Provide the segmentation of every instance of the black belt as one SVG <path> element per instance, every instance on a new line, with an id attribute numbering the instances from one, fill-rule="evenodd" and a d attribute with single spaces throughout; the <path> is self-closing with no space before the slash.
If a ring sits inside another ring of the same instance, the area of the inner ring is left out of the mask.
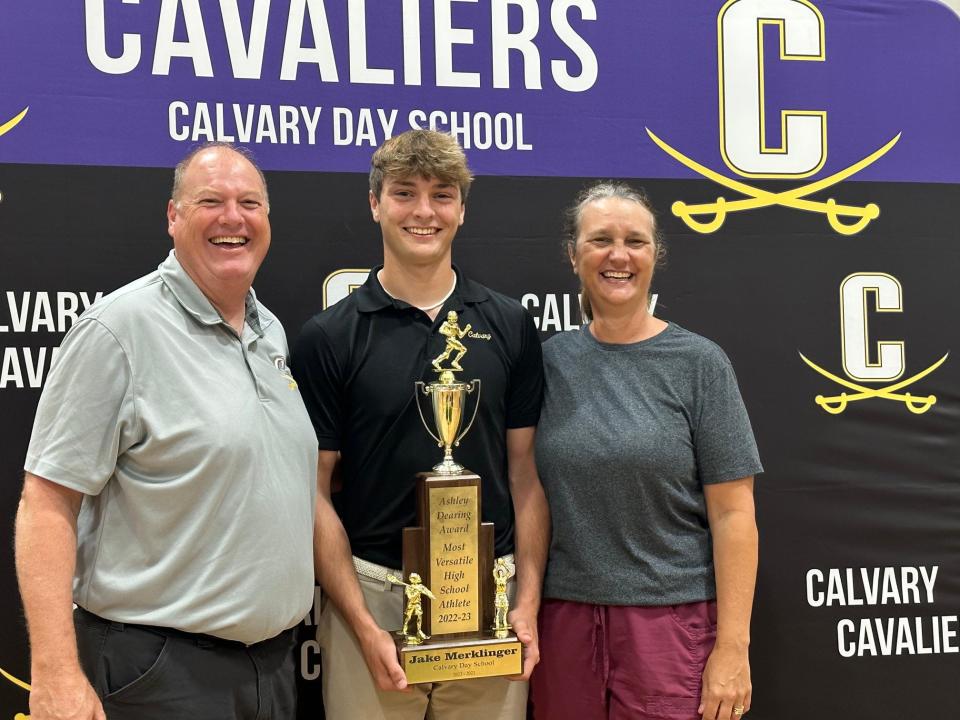
<path id="1" fill-rule="evenodd" d="M 193 633 L 173 628 L 158 626 L 119 622 L 103 618 L 77 605 L 76 612 L 89 621 L 99 624 L 109 626 L 113 629 L 123 631 L 128 628 L 154 633 L 165 637 L 182 639 L 195 644 L 199 647 L 214 647 L 240 649 L 244 650 L 252 648 L 264 647 L 282 640 L 287 642 L 292 640 L 295 628 L 288 629 L 271 638 L 249 645 L 242 642 L 200 633 Z"/>

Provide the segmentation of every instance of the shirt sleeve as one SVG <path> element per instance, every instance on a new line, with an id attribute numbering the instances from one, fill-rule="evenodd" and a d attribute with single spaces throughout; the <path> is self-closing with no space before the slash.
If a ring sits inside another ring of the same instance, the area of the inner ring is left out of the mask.
<path id="1" fill-rule="evenodd" d="M 316 320 L 310 320 L 304 327 L 294 346 L 291 358 L 291 370 L 298 385 L 305 405 L 315 430 L 320 450 L 339 450 L 341 445 L 341 433 L 343 413 L 343 375 L 331 341 Z"/>
<path id="2" fill-rule="evenodd" d="M 734 371 L 728 359 L 723 355 L 722 365 L 718 372 L 701 391 L 698 421 L 694 429 L 693 437 L 699 476 L 703 485 L 733 480 L 757 474 L 763 470 L 748 415 L 740 393 Z"/>
<path id="3" fill-rule="evenodd" d="M 55 483 L 89 495 L 99 494 L 115 471 L 118 457 L 137 441 L 139 430 L 135 402 L 133 376 L 126 352 L 113 333 L 94 318 L 79 320 L 66 335 L 48 376 L 38 404 L 24 470 Z"/>
<path id="4" fill-rule="evenodd" d="M 532 318 L 526 310 L 522 310 L 520 351 L 517 359 L 512 368 L 506 405 L 506 427 L 509 429 L 535 426 L 539 419 L 544 387 L 544 373 L 541 344 L 538 332 Z"/>

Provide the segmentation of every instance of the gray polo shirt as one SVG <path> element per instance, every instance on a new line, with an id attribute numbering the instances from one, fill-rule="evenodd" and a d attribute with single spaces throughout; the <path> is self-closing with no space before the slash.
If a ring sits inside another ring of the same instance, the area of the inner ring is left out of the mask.
<path id="1" fill-rule="evenodd" d="M 90 308 L 67 333 L 40 400 L 25 465 L 27 471 L 85 494 L 78 522 L 78 551 L 73 600 L 87 610 L 112 620 L 169 627 L 251 643 L 269 638 L 299 622 L 310 609 L 313 593 L 312 535 L 317 454 L 317 440 L 295 384 L 286 367 L 287 345 L 282 325 L 249 291 L 243 333 L 239 338 L 187 275 L 172 252 L 158 270 L 110 294 Z"/>

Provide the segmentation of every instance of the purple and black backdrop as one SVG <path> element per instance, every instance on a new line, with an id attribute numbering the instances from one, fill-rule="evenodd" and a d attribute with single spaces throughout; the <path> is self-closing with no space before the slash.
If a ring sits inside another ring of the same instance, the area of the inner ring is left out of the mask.
<path id="1" fill-rule="evenodd" d="M 256 283 L 260 295 L 294 334 L 308 316 L 341 297 L 380 257 L 379 232 L 369 218 L 364 175 L 371 151 L 387 136 L 414 126 L 443 128 L 459 136 L 478 175 L 454 256 L 474 277 L 523 301 L 546 336 L 578 325 L 576 286 L 558 247 L 559 212 L 588 177 L 623 177 L 645 185 L 659 208 L 670 248 L 669 265 L 655 278 L 656 314 L 719 341 L 734 361 L 767 469 L 756 487 L 762 550 L 752 645 L 755 719 L 954 717 L 960 664 L 960 382 L 956 276 L 960 263 L 955 215 L 960 193 L 960 19 L 936 0 L 289 0 L 92 0 L 70 3 L 35 0 L 0 10 L 0 434 L 0 534 L 11 537 L 25 449 L 40 387 L 63 333 L 94 298 L 156 267 L 169 247 L 164 215 L 172 165 L 196 142 L 221 138 L 250 146 L 269 173 L 275 243 Z M 0 718 L 26 714 L 29 661 L 9 542 L 0 543 Z M 300 656 L 304 719 L 321 716 L 313 615 L 305 620 Z"/>

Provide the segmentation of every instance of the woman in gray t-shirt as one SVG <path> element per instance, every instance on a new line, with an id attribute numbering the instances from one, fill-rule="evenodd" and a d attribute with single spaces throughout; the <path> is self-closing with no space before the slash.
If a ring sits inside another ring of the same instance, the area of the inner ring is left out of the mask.
<path id="1" fill-rule="evenodd" d="M 753 475 L 762 470 L 749 422 L 729 359 L 715 343 L 649 314 L 650 279 L 664 251 L 651 206 L 643 194 L 621 183 L 599 183 L 582 192 L 568 214 L 567 251 L 582 285 L 583 308 L 590 325 L 552 338 L 544 345 L 546 392 L 537 435 L 537 466 L 551 507 L 553 531 L 540 620 L 541 661 L 531 681 L 535 717 L 549 720 L 653 717 L 692 720 L 700 716 L 736 720 L 750 708 L 749 625 L 757 562 L 757 537 L 753 500 Z"/>

